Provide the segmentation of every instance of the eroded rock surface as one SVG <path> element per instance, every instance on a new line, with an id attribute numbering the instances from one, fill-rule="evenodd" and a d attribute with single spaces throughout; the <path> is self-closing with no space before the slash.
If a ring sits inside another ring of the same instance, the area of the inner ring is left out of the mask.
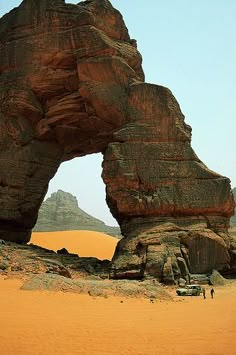
<path id="1" fill-rule="evenodd" d="M 37 214 L 47 189 L 49 181 L 54 175 L 62 161 L 97 152 L 105 152 L 109 143 L 114 141 L 113 133 L 125 124 L 127 105 L 127 91 L 130 83 L 134 80 L 144 80 L 141 64 L 141 57 L 129 37 L 127 29 L 119 12 L 114 9 L 107 0 L 84 1 L 78 5 L 66 4 L 61 0 L 24 0 L 19 7 L 2 17 L 0 21 L 0 104 L 1 108 L 0 117 L 0 164 L 1 168 L 0 179 L 0 238 L 26 243 L 30 238 L 31 230 L 37 219 Z"/>
<path id="2" fill-rule="evenodd" d="M 113 215 L 119 222 L 124 239 L 119 243 L 113 261 L 111 277 L 154 277 L 172 284 L 181 275 L 215 269 L 222 270 L 230 267 L 229 259 L 230 241 L 228 234 L 229 220 L 234 210 L 234 203 L 229 180 L 210 170 L 201 162 L 191 147 L 191 129 L 185 122 L 179 105 L 169 89 L 160 86 L 144 83 L 144 76 L 141 64 L 142 59 L 136 47 L 136 41 L 130 38 L 121 14 L 113 8 L 108 0 L 89 0 L 81 2 L 77 5 L 65 4 L 64 0 L 24 0 L 20 6 L 0 19 L 0 109 L 0 238 L 24 243 L 30 239 L 31 229 L 35 224 L 39 207 L 47 190 L 48 183 L 64 160 L 99 152 L 104 153 L 103 176 L 107 193 L 107 202 Z"/>

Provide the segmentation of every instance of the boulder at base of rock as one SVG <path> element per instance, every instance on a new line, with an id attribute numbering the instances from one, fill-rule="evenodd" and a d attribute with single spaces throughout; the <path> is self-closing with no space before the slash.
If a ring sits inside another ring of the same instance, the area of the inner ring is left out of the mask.
<path id="1" fill-rule="evenodd" d="M 211 284 L 215 286 L 220 285 L 218 286 L 223 286 L 227 284 L 228 282 L 217 270 L 213 270 L 213 271 L 210 277 L 209 276 L 210 282 Z"/>

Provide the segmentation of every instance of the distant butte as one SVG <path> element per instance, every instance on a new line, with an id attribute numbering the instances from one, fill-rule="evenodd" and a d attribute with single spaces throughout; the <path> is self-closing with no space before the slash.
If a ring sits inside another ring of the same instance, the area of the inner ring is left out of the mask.
<path id="1" fill-rule="evenodd" d="M 71 194 L 62 190 L 58 190 L 58 191 L 51 194 L 42 204 L 40 208 L 37 222 L 33 230 L 39 232 L 61 231 L 78 230 L 84 230 L 95 231 L 108 234 L 116 237 L 120 239 L 120 231 L 119 227 L 114 227 L 108 226 L 103 222 L 99 219 L 95 218 L 79 208 L 77 198 Z"/>
<path id="2" fill-rule="evenodd" d="M 119 223 L 124 238 L 119 242 L 112 263 L 111 278 L 137 278 L 152 277 L 166 283 L 176 283 L 180 277 L 188 278 L 189 273 L 207 273 L 215 269 L 222 271 L 231 269 L 232 251 L 236 245 L 228 235 L 229 221 L 234 212 L 234 202 L 229 179 L 209 170 L 199 159 L 191 147 L 191 128 L 186 124 L 178 103 L 169 89 L 161 86 L 145 83 L 141 56 L 136 47 L 136 41 L 130 38 L 121 14 L 106 0 L 89 0 L 81 2 L 77 5 L 65 4 L 64 0 L 24 0 L 19 7 L 14 9 L 0 19 L 0 106 L 0 238 L 24 244 L 30 240 L 31 230 L 36 222 L 39 208 L 47 191 L 49 182 L 63 161 L 101 151 L 104 156 L 102 177 L 106 185 L 107 203 L 113 215 Z"/>

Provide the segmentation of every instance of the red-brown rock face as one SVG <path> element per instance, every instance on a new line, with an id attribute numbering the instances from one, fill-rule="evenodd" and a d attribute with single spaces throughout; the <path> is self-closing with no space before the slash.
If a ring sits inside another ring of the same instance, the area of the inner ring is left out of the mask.
<path id="1" fill-rule="evenodd" d="M 229 240 L 227 233 L 229 218 L 233 214 L 234 206 L 229 180 L 209 170 L 198 158 L 190 146 L 191 128 L 185 124 L 183 115 L 177 102 L 169 90 L 160 86 L 144 83 L 144 76 L 141 65 L 141 57 L 129 35 L 120 13 L 112 7 L 108 0 L 87 0 L 76 5 L 65 4 L 63 0 L 24 0 L 21 5 L 0 19 L 0 167 L 0 238 L 26 243 L 37 218 L 37 212 L 47 190 L 48 182 L 54 175 L 62 161 L 100 151 L 104 154 L 103 178 L 107 188 L 107 202 L 113 215 L 120 224 L 124 238 L 119 244 L 113 259 L 111 277 L 139 277 L 150 276 L 169 282 L 187 274 L 227 268 L 229 263 Z"/>

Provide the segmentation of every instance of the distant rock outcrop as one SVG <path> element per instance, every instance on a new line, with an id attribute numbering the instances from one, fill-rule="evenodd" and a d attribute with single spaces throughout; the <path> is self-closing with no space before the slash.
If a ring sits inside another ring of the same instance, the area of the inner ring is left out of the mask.
<path id="1" fill-rule="evenodd" d="M 113 236 L 120 236 L 120 231 L 119 227 L 114 227 L 108 226 L 100 220 L 95 218 L 88 214 L 78 207 L 78 202 L 75 196 L 67 192 L 61 190 L 56 191 L 49 198 L 44 201 L 39 211 L 39 214 L 36 226 L 35 225 L 34 231 L 53 231 L 76 230 L 89 230 L 101 232 L 106 233 Z"/>
<path id="2" fill-rule="evenodd" d="M 232 227 L 236 227 L 236 210 L 235 208 L 235 213 L 234 214 L 231 218 L 230 222 Z M 234 188 L 233 191 L 233 193 L 235 201 L 236 201 L 236 188 Z"/>

